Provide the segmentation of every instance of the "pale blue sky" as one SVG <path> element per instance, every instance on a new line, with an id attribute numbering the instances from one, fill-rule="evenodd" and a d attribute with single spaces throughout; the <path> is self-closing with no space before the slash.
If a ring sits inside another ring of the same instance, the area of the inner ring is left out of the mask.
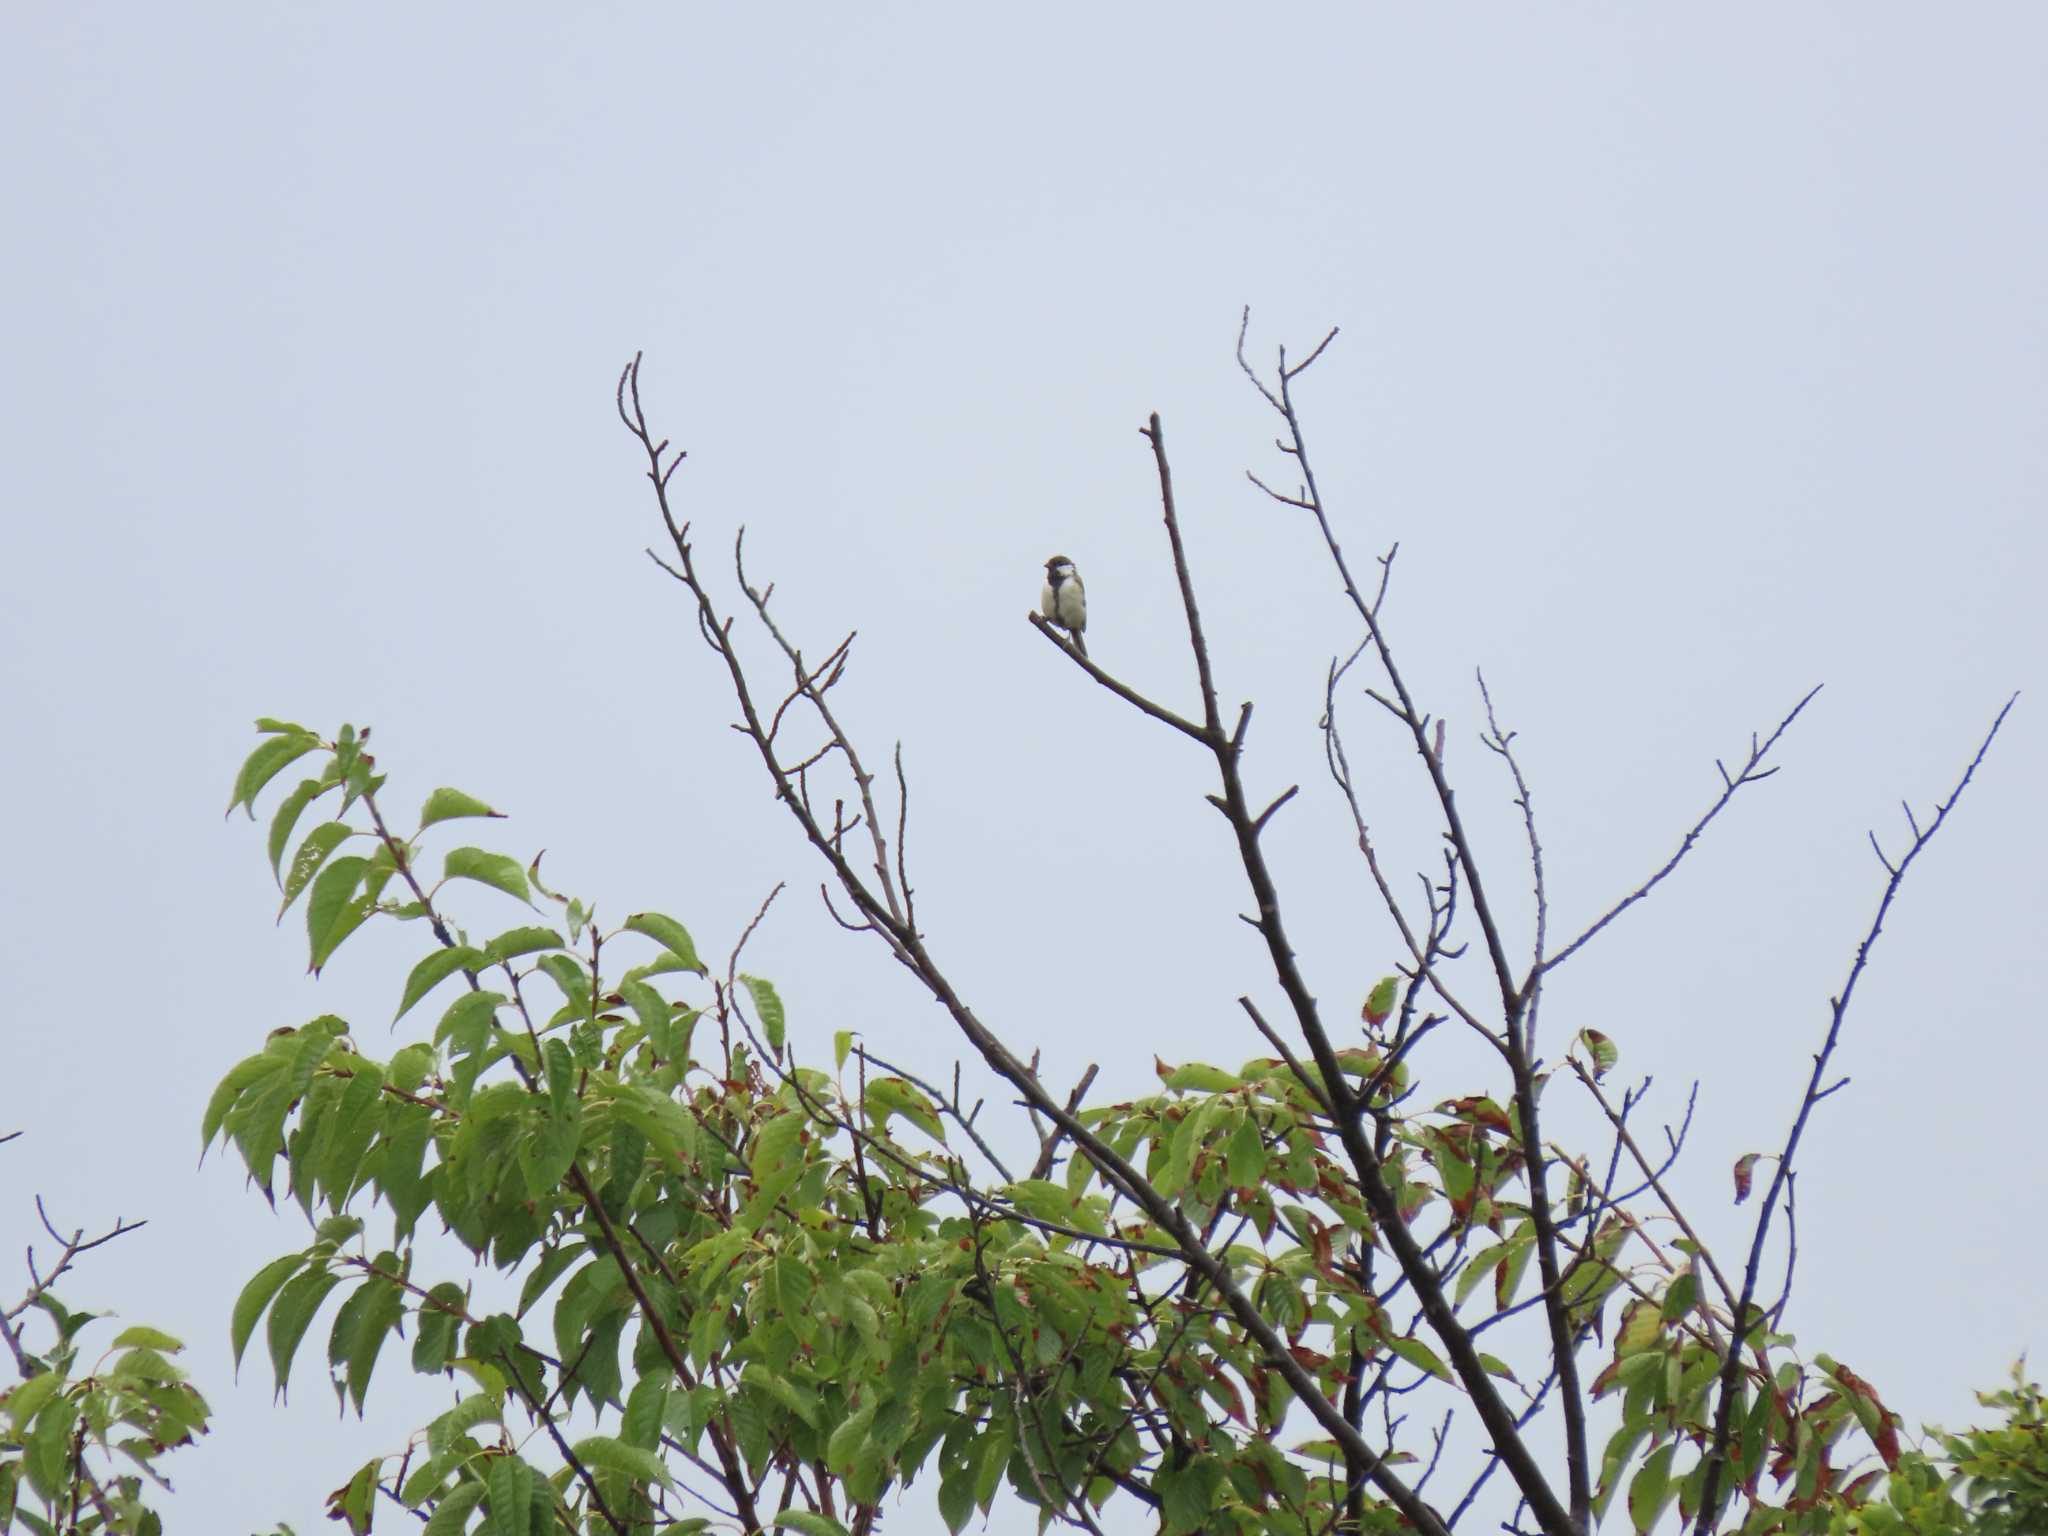
<path id="1" fill-rule="evenodd" d="M 1776 1143 L 1881 880 L 1863 833 L 1944 792 L 2007 693 L 2035 690 L 1896 910 L 1805 1152 L 1796 1333 L 1865 1374 L 1910 1421 L 1963 1418 L 2019 1351 L 2048 1344 L 2038 1306 L 2044 818 L 2048 401 L 2048 16 L 2035 6 L 1806 6 L 1176 7 L 37 7 L 17 11 L 0 77 L 8 143 L 0 652 L 12 866 L 4 891 L 7 1150 L 0 1232 L 18 1252 L 40 1190 L 67 1224 L 151 1218 L 67 1292 L 183 1333 L 219 1429 L 174 1462 L 173 1534 L 320 1526 L 322 1494 L 417 1422 L 435 1387 L 338 1426 L 312 1353 L 288 1410 L 273 1413 L 264 1362 L 230 1382 L 226 1308 L 249 1272 L 302 1239 L 218 1162 L 192 1167 L 204 1093 L 272 1027 L 339 1010 L 377 1047 L 407 953 L 369 936 L 312 985 L 295 926 L 274 933 L 259 833 L 218 818 L 253 715 L 374 723 L 401 799 L 452 782 L 516 813 L 501 835 L 613 915 L 662 906 L 722 951 L 777 879 L 795 888 L 752 952 L 813 1054 L 842 1026 L 937 1070 L 958 1053 L 941 1016 L 802 896 L 817 874 L 769 801 L 675 592 L 639 553 L 658 531 L 610 397 L 619 365 L 645 347 L 650 410 L 693 455 L 677 486 L 714 550 L 745 520 L 757 570 L 815 647 L 861 629 L 846 711 L 876 753 L 900 735 L 915 785 L 913 848 L 931 937 L 987 1020 L 1068 1077 L 1100 1060 L 1105 1093 L 1142 1091 L 1154 1053 L 1235 1061 L 1259 1052 L 1233 1001 L 1265 982 L 1199 760 L 1080 679 L 1022 620 L 1054 548 L 1082 564 L 1097 659 L 1170 699 L 1191 695 L 1138 424 L 1163 411 L 1225 690 L 1260 700 L 1250 773 L 1269 792 L 1303 781 L 1274 844 L 1311 983 L 1353 998 L 1395 958 L 1318 763 L 1320 668 L 1351 632 L 1305 527 L 1261 503 L 1240 472 L 1275 469 L 1270 423 L 1229 356 L 1242 303 L 1260 347 L 1345 330 L 1301 395 L 1324 482 L 1355 557 L 1402 541 L 1390 620 L 1424 701 L 1451 719 L 1451 763 L 1502 890 L 1520 891 L 1518 822 L 1475 730 L 1481 664 L 1535 780 L 1560 928 L 1572 929 L 1661 861 L 1755 730 L 1825 681 L 1776 778 L 1742 799 L 1679 880 L 1556 977 L 1549 1027 L 1605 1029 L 1672 1106 L 1702 1079 L 1685 1194 L 1731 1248 L 1749 1225 L 1726 1201 L 1732 1159 Z M 1434 857 L 1414 763 L 1359 705 L 1351 739 L 1397 868 Z M 937 1530 L 921 1493 L 890 1529 Z"/>

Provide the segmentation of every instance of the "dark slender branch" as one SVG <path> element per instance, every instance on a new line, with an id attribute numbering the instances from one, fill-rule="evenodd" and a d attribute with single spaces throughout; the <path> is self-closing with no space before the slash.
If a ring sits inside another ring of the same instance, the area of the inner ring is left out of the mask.
<path id="1" fill-rule="evenodd" d="M 1291 393 L 1293 381 L 1309 364 L 1290 369 L 1281 349 L 1276 388 L 1261 382 L 1243 356 L 1245 327 L 1240 327 L 1239 364 L 1284 421 L 1288 434 L 1279 444 L 1302 471 L 1304 501 L 1395 696 L 1392 700 L 1368 690 L 1406 728 L 1431 783 L 1449 842 L 1463 871 L 1471 911 L 1479 926 L 1501 1001 L 1503 1025 L 1499 1041 L 1511 1072 L 1538 1259 L 1565 1412 L 1569 1509 L 1562 1508 L 1521 1441 L 1503 1403 L 1473 1354 L 1469 1371 L 1459 1360 L 1459 1343 L 1471 1348 L 1440 1289 L 1401 1263 L 1426 1308 L 1434 1298 L 1444 1317 L 1429 1313 L 1496 1444 L 1508 1444 L 1510 1470 L 1546 1530 L 1583 1533 L 1590 1526 L 1591 1474 L 1582 1398 L 1572 1346 L 1572 1329 L 1561 1294 L 1558 1245 L 1547 1193 L 1547 1160 L 1539 1126 L 1536 1078 L 1527 1028 L 1540 970 L 1520 980 L 1512 965 L 1444 765 L 1444 727 L 1420 710 L 1396 661 L 1385 630 L 1354 579 L 1327 515 Z M 1378 879 L 1377 863 L 1362 832 L 1361 843 Z M 1311 356 L 1319 356 L 1330 337 Z"/>
<path id="2" fill-rule="evenodd" d="M 1065 1135 L 1061 1127 L 1056 1126 L 1041 1134 L 1039 1154 L 1029 1175 L 1030 1179 L 1045 1179 L 1051 1174 Z M 1086 1094 L 1098 1074 L 1098 1064 L 1090 1063 L 1067 1098 L 1065 1109 L 1070 1116 L 1077 1113 Z"/>
<path id="3" fill-rule="evenodd" d="M 679 561 L 673 572 L 693 593 L 701 627 L 724 662 L 750 736 L 783 802 L 858 911 L 916 975 L 990 1067 L 1014 1085 L 1037 1110 L 1061 1128 L 1110 1185 L 1137 1205 L 1181 1251 L 1182 1259 L 1200 1273 L 1294 1396 L 1342 1447 L 1348 1462 L 1367 1468 L 1377 1484 L 1427 1536 L 1443 1536 L 1441 1524 L 1323 1396 L 1314 1377 L 1291 1352 L 1287 1342 L 1234 1281 L 1225 1262 L 1210 1252 L 1185 1214 L 1122 1156 L 1053 1098 L 1009 1048 L 978 1019 L 931 956 L 922 936 L 906 925 L 892 903 L 870 888 L 799 796 L 767 740 L 747 673 L 695 569 L 689 538 L 670 510 L 661 463 L 638 400 L 637 360 L 622 373 L 619 392 L 620 417 L 648 452 L 651 482 Z M 1205 702 L 1206 736 L 1225 746 L 1211 695 Z M 1380 1214 L 1398 1218 L 1392 1196 L 1381 1183 Z M 1520 1447 L 1525 1472 L 1540 1486 L 1541 1478 L 1525 1449 Z M 1477 1391 L 1498 1396 L 1481 1369 Z M 1477 1363 L 1468 1346 L 1460 1362 L 1461 1372 Z M 1446 1303 L 1442 1309 L 1447 1325 L 1458 1329 Z"/>
<path id="4" fill-rule="evenodd" d="M 1589 1070 L 1579 1060 L 1573 1059 L 1568 1064 L 1615 1128 L 1618 1145 L 1626 1148 L 1670 1217 L 1693 1246 L 1696 1257 L 1704 1263 L 1727 1304 L 1734 1309 L 1738 1296 L 1710 1252 L 1662 1183 L 1662 1169 L 1654 1168 L 1626 1125 L 1626 1117 L 1612 1106 Z M 1691 1107 L 1688 1103 L 1687 1124 L 1691 1117 Z"/>
<path id="5" fill-rule="evenodd" d="M 1766 1242 L 1777 1203 L 1789 1186 L 1796 1153 L 1813 1109 L 1827 1091 L 1822 1086 L 1857 986 L 1892 905 L 1913 862 L 1941 828 L 1976 773 L 2019 695 L 2013 694 L 2001 708 L 1956 785 L 1925 828 L 1916 830 L 1908 849 L 1891 870 L 1869 928 L 1859 944 L 1841 993 L 1831 1000 L 1827 1031 L 1756 1220 L 1739 1300 L 1734 1309 L 1733 1333 L 1718 1378 L 1718 1403 L 1713 1438 L 1705 1456 L 1706 1468 L 1695 1527 L 1696 1536 L 1710 1536 L 1719 1524 L 1720 1493 L 1726 1476 L 1742 1348 L 1757 1320 L 1749 1316 L 1756 1294 Z"/>
<path id="6" fill-rule="evenodd" d="M 1111 675 L 1090 658 L 1077 650 L 1041 615 L 1034 612 L 1027 616 L 1030 622 L 1053 644 L 1065 653 L 1097 682 L 1147 715 L 1199 741 L 1207 742 L 1204 729 L 1171 710 L 1150 700 Z"/>
<path id="7" fill-rule="evenodd" d="M 1205 742 L 1216 759 L 1225 805 L 1256 907 L 1271 966 L 1324 1081 L 1338 1131 L 1378 1225 L 1495 1444 L 1501 1447 L 1513 1474 L 1550 1530 L 1562 1536 L 1585 1529 L 1558 1501 L 1537 1461 L 1520 1439 L 1507 1408 L 1407 1222 L 1360 1123 L 1361 1106 L 1345 1083 L 1339 1061 L 1285 931 L 1277 889 L 1264 855 L 1240 774 L 1242 734 L 1250 711 L 1242 712 L 1234 735 L 1224 736 L 1212 672 L 1180 528 L 1160 419 L 1155 413 L 1143 431 L 1153 450 L 1163 514 L 1204 703 Z M 1325 1419 L 1353 1471 L 1361 1465 L 1408 1519 L 1433 1533 L 1440 1528 L 1435 1516 L 1346 1423 L 1342 1434 Z M 1305 453 L 1297 453 L 1312 499 L 1318 499 Z M 1284 356 L 1280 393 L 1292 423 Z M 1367 614 L 1385 665 L 1392 666 L 1386 648 Z M 1541 1195 L 1539 1160 L 1532 1169 L 1532 1184 Z M 1523 1112 L 1524 1125 L 1533 1129 L 1533 1103 Z M 1454 842 L 1464 846 L 1453 812 Z M 1468 889 L 1474 876 L 1466 858 Z"/>
<path id="8" fill-rule="evenodd" d="M 1718 763 L 1724 783 L 1723 791 L 1685 835 L 1676 851 L 1655 873 L 1610 908 L 1577 937 L 1543 962 L 1542 970 L 1554 969 L 1615 920 L 1620 914 L 1644 898 L 1680 865 L 1707 827 L 1743 786 L 1762 781 L 1778 771 L 1761 767 L 1771 750 L 1821 689 L 1818 684 L 1803 697 L 1760 744 L 1753 734 L 1751 751 L 1740 772 L 1732 776 Z"/>

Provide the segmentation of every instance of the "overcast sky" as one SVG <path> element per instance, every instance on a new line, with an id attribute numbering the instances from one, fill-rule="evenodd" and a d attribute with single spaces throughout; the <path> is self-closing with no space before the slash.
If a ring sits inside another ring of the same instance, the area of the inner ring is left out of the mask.
<path id="1" fill-rule="evenodd" d="M 207 1090 L 272 1028 L 337 1010 L 377 1052 L 412 944 L 367 933 L 313 984 L 296 922 L 276 931 L 260 830 L 219 816 L 255 715 L 373 724 L 399 801 L 454 783 L 515 814 L 491 830 L 612 916 L 659 906 L 722 953 L 776 881 L 791 883 L 749 957 L 782 987 L 799 1050 L 818 1059 L 839 1027 L 936 1072 L 961 1051 L 941 1014 L 816 906 L 817 871 L 772 802 L 674 587 L 641 554 L 659 529 L 610 391 L 637 348 L 656 425 L 692 452 L 676 485 L 712 563 L 743 521 L 755 570 L 815 652 L 860 629 L 844 712 L 876 757 L 900 737 L 913 783 L 912 860 L 934 946 L 983 1017 L 1064 1081 L 1099 1061 L 1102 1097 L 1146 1091 L 1152 1060 L 1263 1055 L 1233 1000 L 1272 996 L 1201 760 L 1082 677 L 1024 623 L 1049 552 L 1073 555 L 1089 582 L 1093 655 L 1146 690 L 1195 707 L 1140 423 L 1162 411 L 1225 695 L 1259 700 L 1248 771 L 1256 793 L 1304 784 L 1272 834 L 1288 913 L 1311 983 L 1342 1018 L 1397 955 L 1319 763 L 1321 669 L 1354 635 L 1308 525 L 1261 501 L 1241 471 L 1280 474 L 1269 418 L 1230 359 L 1242 304 L 1260 354 L 1343 330 L 1300 394 L 1323 482 L 1354 560 L 1401 542 L 1387 618 L 1424 705 L 1449 719 L 1449 763 L 1517 933 L 1527 933 L 1519 823 L 1476 727 L 1480 665 L 1534 781 L 1558 929 L 1571 932 L 1659 864 L 1719 787 L 1714 768 L 1821 682 L 1771 781 L 1745 793 L 1674 881 L 1555 976 L 1546 1030 L 1604 1029 L 1668 1115 L 1701 1083 L 1682 1193 L 1719 1244 L 1746 1237 L 1728 1165 L 1778 1142 L 1883 875 L 1864 838 L 1945 794 L 2006 695 L 2028 689 L 1977 783 L 1895 907 L 1803 1156 L 1797 1334 L 1868 1376 L 1910 1423 L 1965 1420 L 2022 1349 L 2043 1353 L 2040 937 L 2048 920 L 2043 506 L 2048 494 L 2048 14 L 2033 5 L 1689 7 L 772 7 L 18 7 L 0 74 L 8 156 L 0 382 L 0 689 L 9 834 L 1 1112 L 0 1249 L 20 1254 L 40 1191 L 66 1226 L 149 1218 L 63 1292 L 183 1334 L 218 1430 L 174 1459 L 173 1535 L 321 1526 L 322 1497 L 446 1398 L 387 1362 L 370 1422 L 336 1422 L 314 1330 L 289 1408 L 274 1412 L 266 1360 L 230 1378 L 227 1308 L 248 1274 L 305 1238 L 196 1145 Z M 1394 867 L 1423 868 L 1437 843 L 1412 754 L 1356 699 L 1350 739 Z M 922 1483 L 890 1530 L 939 1530 Z M 1480 1086 L 1447 1051 L 1431 1092 Z"/>

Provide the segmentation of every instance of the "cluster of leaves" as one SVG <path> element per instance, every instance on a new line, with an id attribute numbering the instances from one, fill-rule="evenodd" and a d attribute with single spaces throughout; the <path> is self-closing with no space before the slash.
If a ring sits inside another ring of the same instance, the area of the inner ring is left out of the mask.
<path id="1" fill-rule="evenodd" d="M 2001 1423 L 1960 1433 L 1932 1431 L 1933 1451 L 1907 1449 L 1891 1476 L 1885 1498 L 1841 1516 L 1830 1536 L 2029 1536 L 2048 1529 L 2048 1400 L 2038 1383 L 2027 1380 L 2023 1360 L 2014 1366 L 2012 1388 L 1978 1395 L 1981 1405 L 2001 1410 Z"/>
<path id="2" fill-rule="evenodd" d="M 644 912 L 609 930 L 511 856 L 472 846 L 448 849 L 428 884 L 424 835 L 437 824 L 498 814 L 471 795 L 435 790 L 407 835 L 387 825 L 367 736 L 266 722 L 232 799 L 246 809 L 289 763 L 317 753 L 322 765 L 271 813 L 269 851 L 286 911 L 302 901 L 313 967 L 373 915 L 422 926 L 434 941 L 397 990 L 400 1020 L 460 980 L 429 1035 L 376 1062 L 332 1015 L 282 1030 L 228 1073 L 205 1110 L 203 1140 L 232 1142 L 258 1186 L 303 1208 L 314 1236 L 250 1280 L 232 1313 L 237 1359 L 262 1327 L 280 1392 L 315 1318 L 338 1291 L 326 1352 L 337 1399 L 360 1410 L 387 1344 L 409 1336 L 412 1370 L 454 1378 L 461 1395 L 405 1448 L 362 1466 L 333 1497 L 333 1514 L 365 1532 L 380 1497 L 419 1512 L 433 1531 L 698 1529 L 715 1523 L 865 1533 L 889 1492 L 935 1464 L 939 1510 L 956 1532 L 1004 1489 L 1045 1513 L 1082 1521 L 1120 1492 L 1154 1509 L 1163 1530 L 1280 1533 L 1396 1526 L 1394 1511 L 1359 1496 L 1331 1442 L 1289 1438 L 1290 1390 L 1161 1232 L 1078 1157 L 1015 1179 L 990 1149 L 956 1154 L 947 1130 L 973 1126 L 937 1089 L 885 1072 L 838 1034 L 832 1073 L 796 1064 L 779 993 L 762 978 L 712 974 L 680 921 Z M 1338 1156 L 1311 1075 L 1277 1058 L 1238 1069 L 1160 1063 L 1161 1093 L 1085 1111 L 1084 1121 L 1196 1224 L 1332 1402 L 1383 1401 L 1452 1377 L 1385 1265 L 1373 1214 Z M 1602 1466 L 1600 1509 L 1622 1488 L 1636 1529 L 1697 1504 L 1703 1464 L 1673 1469 L 1681 1445 L 1703 1446 L 1723 1315 L 1702 1300 L 1697 1274 L 1644 1239 L 1624 1201 L 1587 1179 L 1559 1224 L 1574 1263 L 1560 1282 L 1581 1341 L 1602 1328 L 1610 1297 L 1627 1295 L 1597 1392 L 1618 1394 L 1623 1414 Z M 1340 1051 L 1338 1065 L 1369 1105 L 1384 1175 L 1462 1308 L 1483 1290 L 1492 1311 L 1475 1333 L 1530 1308 L 1533 1233 L 1513 1108 L 1477 1095 L 1416 1109 L 1390 979 L 1366 1001 L 1365 1044 Z M 1859 1377 L 1823 1358 L 1811 1372 L 1755 1319 L 1736 1482 L 1751 1504 L 1746 1530 L 1816 1530 L 1869 1493 L 1876 1471 L 1845 1480 L 1841 1436 L 1855 1425 L 1894 1463 L 1894 1421 Z M 517 1309 L 478 1316 L 463 1280 L 429 1276 L 418 1229 L 429 1213 L 472 1257 L 522 1277 Z M 559 914 L 551 925 L 520 912 L 491 938 L 456 926 L 447 902 L 464 884 Z M 303 812 L 331 795 L 336 814 L 299 836 Z M 1611 1041 L 1581 1040 L 1599 1071 L 1614 1065 Z M 1506 1361 L 1483 1355 L 1485 1370 L 1520 1386 Z"/>
<path id="3" fill-rule="evenodd" d="M 103 1314 L 70 1310 L 41 1286 L 27 1306 L 40 1313 L 53 1332 L 49 1345 L 19 1356 L 26 1376 L 0 1399 L 0 1532 L 20 1529 L 42 1536 L 57 1532 L 156 1536 L 163 1526 L 144 1496 L 169 1487 L 159 1469 L 160 1458 L 205 1431 L 210 1410 L 171 1358 L 184 1348 L 178 1340 L 145 1325 L 124 1328 L 96 1358 L 81 1356 L 80 1335 Z M 10 1342 L 20 1341 L 18 1327 L 9 1327 Z"/>

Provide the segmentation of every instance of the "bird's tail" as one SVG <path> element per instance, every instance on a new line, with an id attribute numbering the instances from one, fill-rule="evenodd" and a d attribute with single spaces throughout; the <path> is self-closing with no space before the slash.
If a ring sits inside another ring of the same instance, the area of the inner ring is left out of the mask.
<path id="1" fill-rule="evenodd" d="M 1088 654 L 1084 637 L 1080 631 L 1076 630 L 1069 633 L 1076 651 L 1085 658 Z"/>

